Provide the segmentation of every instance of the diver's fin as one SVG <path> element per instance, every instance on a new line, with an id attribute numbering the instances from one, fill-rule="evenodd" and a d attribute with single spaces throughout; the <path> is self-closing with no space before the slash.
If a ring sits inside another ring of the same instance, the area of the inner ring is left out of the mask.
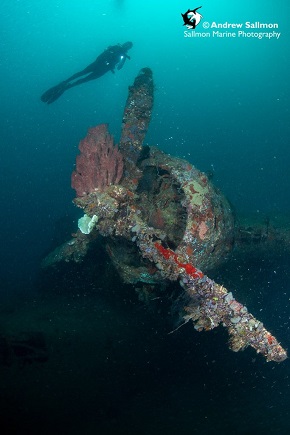
<path id="1" fill-rule="evenodd" d="M 67 87 L 67 83 L 65 82 L 63 82 L 51 88 L 44 93 L 41 97 L 41 101 L 42 101 L 45 103 L 50 104 L 57 100 L 64 92 L 65 91 Z"/>

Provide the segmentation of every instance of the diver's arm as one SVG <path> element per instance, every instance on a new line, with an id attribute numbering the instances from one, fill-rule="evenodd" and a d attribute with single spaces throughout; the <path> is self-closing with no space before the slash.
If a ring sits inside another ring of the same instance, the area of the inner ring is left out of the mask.
<path id="1" fill-rule="evenodd" d="M 122 69 L 123 65 L 124 66 L 126 59 L 129 59 L 130 61 L 130 56 L 129 56 L 125 53 L 123 54 L 121 54 L 120 59 L 120 60 L 116 66 L 118 70 Z"/>

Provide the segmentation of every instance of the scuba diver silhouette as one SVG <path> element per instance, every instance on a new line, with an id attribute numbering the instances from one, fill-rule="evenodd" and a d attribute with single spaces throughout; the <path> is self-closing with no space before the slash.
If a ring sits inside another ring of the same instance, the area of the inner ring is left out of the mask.
<path id="1" fill-rule="evenodd" d="M 113 73 L 116 66 L 118 71 L 122 68 L 126 60 L 131 58 L 127 55 L 127 51 L 133 47 L 132 42 L 127 42 L 122 45 L 120 44 L 108 47 L 103 53 L 99 55 L 95 61 L 79 72 L 72 75 L 72 76 L 46 91 L 41 97 L 41 100 L 45 103 L 50 104 L 57 100 L 65 91 L 75 86 L 79 85 L 88 81 L 96 79 L 110 71 Z M 76 81 L 76 79 L 86 74 L 86 76 Z"/>

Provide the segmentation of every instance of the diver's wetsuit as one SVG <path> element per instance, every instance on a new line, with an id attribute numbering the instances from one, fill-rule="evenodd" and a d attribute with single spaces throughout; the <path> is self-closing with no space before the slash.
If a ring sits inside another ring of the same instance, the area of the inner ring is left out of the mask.
<path id="1" fill-rule="evenodd" d="M 73 87 L 88 81 L 96 79 L 110 71 L 114 73 L 116 66 L 119 71 L 122 68 L 127 58 L 130 59 L 126 52 L 134 45 L 130 42 L 127 42 L 121 46 L 120 44 L 108 47 L 102 54 L 98 56 L 96 60 L 81 71 L 76 73 L 59 84 L 51 88 L 42 95 L 41 100 L 46 103 L 49 104 L 56 100 L 67 90 Z M 82 76 L 86 76 L 77 81 L 76 79 Z"/>

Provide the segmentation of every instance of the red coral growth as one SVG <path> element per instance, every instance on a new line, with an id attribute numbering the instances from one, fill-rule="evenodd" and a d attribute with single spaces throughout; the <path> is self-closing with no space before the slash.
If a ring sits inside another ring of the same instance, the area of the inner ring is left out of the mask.
<path id="1" fill-rule="evenodd" d="M 78 197 L 83 196 L 92 192 L 96 189 L 104 190 L 108 186 L 114 184 L 118 184 L 123 174 L 123 158 L 117 146 L 114 147 L 113 138 L 108 131 L 107 124 L 103 124 L 89 129 L 87 136 L 80 141 L 79 148 L 81 154 L 76 157 L 76 170 L 72 172 L 71 185 L 76 191 Z"/>
<path id="2" fill-rule="evenodd" d="M 162 255 L 168 261 L 171 257 L 178 267 L 184 269 L 187 274 L 193 278 L 197 278 L 199 279 L 203 277 L 204 275 L 202 272 L 197 269 L 192 265 L 188 263 L 181 263 L 178 258 L 178 256 L 175 252 L 170 249 L 167 249 L 163 247 L 160 243 L 155 242 L 155 244 L 154 244 L 156 248 Z"/>

